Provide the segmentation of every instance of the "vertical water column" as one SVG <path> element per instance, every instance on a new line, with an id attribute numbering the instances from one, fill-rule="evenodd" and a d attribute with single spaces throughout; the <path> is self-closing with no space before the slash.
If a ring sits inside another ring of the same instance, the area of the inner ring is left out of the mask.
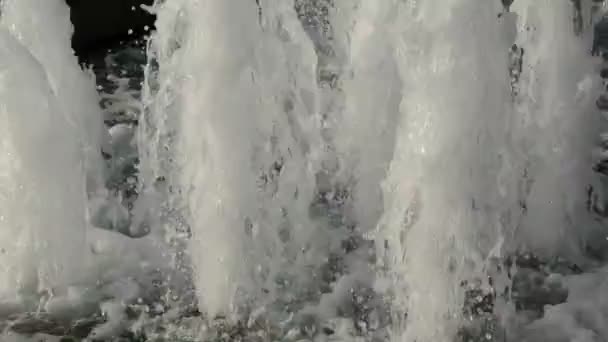
<path id="1" fill-rule="evenodd" d="M 3 300 L 11 301 L 16 300 L 24 305 L 36 304 L 37 293 L 63 287 L 76 279 L 82 270 L 85 234 L 85 211 L 83 199 L 85 193 L 79 137 L 69 123 L 42 66 L 23 45 L 2 27 L 0 31 L 0 75 L 0 101 L 3 105 L 0 111 L 2 155 L 0 159 L 0 280 L 0 295 Z M 34 303 L 28 302 L 28 298 L 34 298 Z"/>
<path id="2" fill-rule="evenodd" d="M 87 191 L 92 192 L 103 186 L 103 167 L 100 154 L 100 140 L 103 127 L 93 75 L 81 70 L 70 46 L 72 29 L 67 5 L 62 1 L 8 1 L 2 2 L 1 27 L 3 31 L 3 59 L 6 76 L 3 80 L 4 129 L 3 142 L 6 146 L 3 164 L 3 191 L 8 196 L 3 198 L 3 249 L 8 260 L 4 263 L 3 278 L 8 282 L 2 290 L 11 293 L 16 291 L 28 294 L 53 288 L 59 290 L 82 275 L 82 267 L 86 259 L 86 205 Z"/>
<path id="3" fill-rule="evenodd" d="M 595 225 L 591 219 L 586 207 L 588 185 L 596 181 L 591 169 L 591 150 L 599 128 L 594 106 L 596 85 L 593 79 L 594 65 L 590 52 L 590 40 L 574 35 L 571 19 L 573 9 L 570 1 L 516 1 L 513 10 L 519 15 L 517 44 L 525 50 L 522 76 L 520 82 L 520 94 L 517 99 L 518 141 L 521 150 L 526 152 L 527 176 L 527 185 L 525 189 L 527 212 L 516 232 L 515 247 L 531 250 L 541 255 L 551 256 L 558 255 L 570 257 L 580 256 L 581 248 L 594 230 Z"/>
<path id="4" fill-rule="evenodd" d="M 86 170 L 87 191 L 93 193 L 103 187 L 104 166 L 100 151 L 105 132 L 93 73 L 82 70 L 71 47 L 71 39 L 73 32 L 73 27 L 70 21 L 70 10 L 64 0 L 51 0 L 47 1 L 33 0 L 8 0 L 2 2 L 2 25 L 10 30 L 13 35 L 27 48 L 43 67 L 53 90 L 58 99 L 61 110 L 68 123 L 66 129 L 78 135 L 83 157 L 82 161 Z"/>
<path id="5" fill-rule="evenodd" d="M 381 181 L 385 178 L 389 163 L 393 155 L 396 136 L 395 126 L 399 116 L 399 104 L 401 100 L 401 85 L 393 48 L 393 31 L 395 2 L 387 1 L 382 3 L 362 2 L 351 15 L 352 26 L 347 28 L 350 37 L 344 75 L 341 84 L 345 104 L 340 113 L 333 113 L 338 117 L 333 140 L 341 160 L 341 168 L 354 182 L 352 193 L 352 220 L 356 222 L 360 231 L 365 232 L 374 229 L 383 211 Z M 346 22 L 348 18 L 341 17 L 337 22 Z M 337 15 L 344 15 L 341 7 Z"/>
<path id="6" fill-rule="evenodd" d="M 168 154 L 150 151 L 150 173 L 165 172 L 173 190 L 168 199 L 183 204 L 183 213 L 192 233 L 189 248 L 201 310 L 212 318 L 215 314 L 230 315 L 242 309 L 246 310 L 305 289 L 301 284 L 309 281 L 308 267 L 326 260 L 317 247 L 327 241 L 308 217 L 308 206 L 312 199 L 314 183 L 315 155 L 319 155 L 315 92 L 316 55 L 289 2 L 273 1 L 247 2 L 218 0 L 202 2 L 169 2 L 158 5 L 159 27 L 150 48 L 156 56 L 155 89 L 147 103 L 146 120 L 151 120 L 148 132 L 142 136 L 167 142 L 165 133 L 171 132 Z"/>
<path id="7" fill-rule="evenodd" d="M 479 273 L 491 251 L 510 224 L 503 219 L 517 200 L 508 164 L 511 157 L 509 127 L 512 116 L 507 54 L 513 39 L 506 22 L 498 19 L 499 3 L 467 0 L 444 1 L 440 7 L 435 1 L 399 3 L 393 10 L 397 15 L 392 29 L 394 53 L 403 87 L 395 150 L 383 188 L 385 211 L 379 224 L 378 249 L 387 276 L 378 279 L 378 286 L 387 286 L 386 292 L 393 298 L 393 340 L 450 341 L 459 327 L 464 296 L 461 282 Z"/>

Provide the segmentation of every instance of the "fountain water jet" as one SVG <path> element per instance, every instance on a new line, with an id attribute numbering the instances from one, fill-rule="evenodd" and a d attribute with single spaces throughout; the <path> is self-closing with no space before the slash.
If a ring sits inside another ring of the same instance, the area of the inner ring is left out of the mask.
<path id="1" fill-rule="evenodd" d="M 2 175 L 0 183 L 2 207 L 0 226 L 2 249 L 2 265 L 0 294 L 4 300 L 12 300 L 19 294 L 26 297 L 21 299 L 27 304 L 27 296 L 35 298 L 38 291 L 52 291 L 52 287 L 62 287 L 77 279 L 82 270 L 86 236 L 84 175 L 78 131 L 67 120 L 42 66 L 12 35 L 2 28 L 1 39 L 2 86 L 0 95 L 2 104 Z"/>

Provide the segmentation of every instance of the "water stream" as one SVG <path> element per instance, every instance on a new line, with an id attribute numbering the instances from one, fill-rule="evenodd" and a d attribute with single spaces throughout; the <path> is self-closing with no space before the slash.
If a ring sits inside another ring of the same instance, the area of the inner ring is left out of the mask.
<path id="1" fill-rule="evenodd" d="M 605 156 L 601 136 L 604 123 L 595 103 L 603 88 L 599 74 L 603 61 L 590 55 L 595 2 L 582 0 L 579 7 L 569 0 L 517 0 L 513 2 L 466 0 L 371 1 L 351 0 L 159 0 L 150 10 L 157 14 L 156 28 L 145 45 L 129 44 L 100 57 L 93 69 L 80 68 L 70 49 L 69 9 L 61 0 L 3 0 L 0 24 L 0 143 L 0 312 L 3 341 L 59 341 L 65 339 L 100 341 L 590 341 L 606 341 L 606 237 L 602 177 L 592 167 Z"/>

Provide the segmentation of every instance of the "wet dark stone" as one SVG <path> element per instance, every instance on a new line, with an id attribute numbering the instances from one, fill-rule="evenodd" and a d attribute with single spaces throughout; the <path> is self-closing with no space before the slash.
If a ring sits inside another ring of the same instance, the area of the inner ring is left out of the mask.
<path id="1" fill-rule="evenodd" d="M 603 111 L 604 111 L 608 110 L 608 99 L 605 95 L 601 95 L 596 102 L 596 104 L 597 108 Z"/>
<path id="2" fill-rule="evenodd" d="M 604 56 L 608 47 L 608 18 L 604 18 L 598 22 L 595 26 L 593 32 L 592 55 L 596 55 L 600 54 Z"/>
<path id="3" fill-rule="evenodd" d="M 32 335 L 36 333 L 44 333 L 50 335 L 59 336 L 64 335 L 68 332 L 68 328 L 63 325 L 62 323 L 43 315 L 34 315 L 32 314 L 22 318 L 10 325 L 10 330 L 16 333 L 24 335 Z"/>
<path id="4" fill-rule="evenodd" d="M 531 253 L 518 252 L 503 259 L 498 265 L 496 271 L 508 276 L 512 283 L 500 289 L 489 275 L 486 288 L 479 279 L 461 282 L 461 286 L 465 287 L 465 300 L 463 304 L 463 313 L 465 318 L 455 341 L 460 342 L 479 342 L 483 341 L 502 342 L 513 339 L 507 339 L 505 331 L 494 311 L 495 301 L 499 298 L 511 302 L 520 316 L 530 321 L 540 318 L 544 315 L 546 307 L 562 304 L 568 300 L 568 288 L 563 284 L 564 277 L 584 272 L 585 270 L 575 263 L 563 258 L 547 258 Z"/>
<path id="5" fill-rule="evenodd" d="M 328 335 L 333 335 L 335 332 L 332 328 L 328 327 L 324 327 L 323 326 L 322 331 L 324 334 L 330 336 Z"/>
<path id="6" fill-rule="evenodd" d="M 490 315 L 485 315 L 484 317 L 462 328 L 458 333 L 454 341 L 455 342 L 502 342 L 507 341 L 504 329 L 500 325 L 499 321 L 494 317 Z"/>
<path id="7" fill-rule="evenodd" d="M 504 7 L 505 11 L 507 11 L 508 12 L 513 2 L 513 0 L 501 0 L 502 4 Z"/>
<path id="8" fill-rule="evenodd" d="M 554 283 L 548 282 L 545 274 L 531 270 L 521 269 L 515 277 L 513 283 L 513 298 L 515 302 L 517 310 L 526 310 L 530 311 L 543 312 L 546 305 L 556 305 L 565 302 L 568 296 L 568 291 L 559 283 Z"/>
<path id="9" fill-rule="evenodd" d="M 82 339 L 87 337 L 94 328 L 98 325 L 104 322 L 104 318 L 99 315 L 97 315 L 89 318 L 83 319 L 77 321 L 72 324 L 69 332 L 71 336 Z"/>
<path id="10" fill-rule="evenodd" d="M 76 338 L 69 336 L 65 336 L 61 338 L 60 338 L 59 342 L 76 342 L 77 340 Z"/>
<path id="11" fill-rule="evenodd" d="M 593 166 L 593 171 L 606 175 L 608 175 L 608 161 L 601 161 Z"/>
<path id="12" fill-rule="evenodd" d="M 471 289 L 466 292 L 464 307 L 465 314 L 472 315 L 476 315 L 489 314 L 493 313 L 495 296 L 493 292 L 487 293 L 480 289 Z"/>
<path id="13" fill-rule="evenodd" d="M 39 333 L 62 337 L 61 341 L 78 341 L 87 337 L 94 328 L 105 321 L 100 315 L 94 315 L 90 317 L 78 320 L 73 322 L 60 320 L 45 313 L 34 314 L 30 313 L 14 318 L 8 325 L 10 331 L 23 335 L 33 335 Z"/>
<path id="14" fill-rule="evenodd" d="M 140 5 L 151 5 L 154 0 L 66 0 L 71 9 L 71 18 L 75 31 L 72 40 L 72 46 L 78 56 L 85 60 L 92 51 L 100 50 L 107 47 L 122 39 L 130 39 L 144 35 L 153 28 L 155 17 L 143 9 Z"/>

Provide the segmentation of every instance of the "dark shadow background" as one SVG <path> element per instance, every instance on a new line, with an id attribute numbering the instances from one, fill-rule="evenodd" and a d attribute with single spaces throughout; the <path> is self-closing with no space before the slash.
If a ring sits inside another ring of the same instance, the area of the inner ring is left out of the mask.
<path id="1" fill-rule="evenodd" d="M 81 61 L 86 61 L 90 55 L 104 49 L 115 46 L 122 41 L 140 39 L 153 29 L 155 17 L 142 8 L 141 5 L 152 5 L 155 0 L 65 0 L 71 9 L 71 20 L 75 30 L 72 40 L 72 47 Z M 148 30 L 144 30 L 147 25 Z M 129 35 L 129 30 L 133 31 Z"/>

